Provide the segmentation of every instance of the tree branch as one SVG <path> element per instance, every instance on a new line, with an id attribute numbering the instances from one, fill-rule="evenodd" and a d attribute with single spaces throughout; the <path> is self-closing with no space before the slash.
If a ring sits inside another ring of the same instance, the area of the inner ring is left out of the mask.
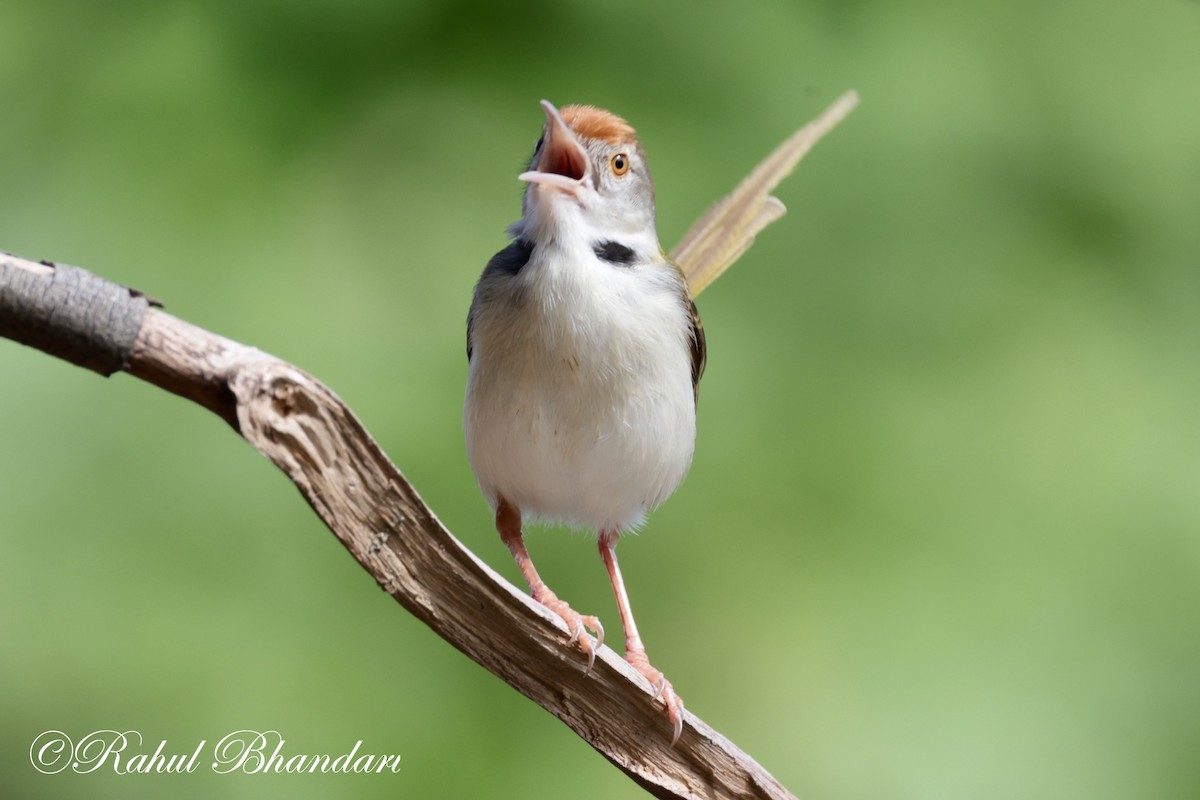
<path id="1" fill-rule="evenodd" d="M 462 545 L 441 523 L 348 408 L 328 388 L 298 368 L 258 350 L 193 326 L 158 309 L 147 297 L 73 267 L 30 261 L 0 253 L 0 334 L 105 375 L 120 370 L 197 403 L 220 416 L 286 474 L 348 551 L 388 594 L 447 641 L 558 718 L 651 794 L 663 798 L 788 798 L 793 797 L 757 763 L 693 714 L 686 712 L 683 736 L 673 748 L 667 721 L 649 683 L 609 647 L 602 647 L 590 672 L 559 618 L 502 578 Z"/>

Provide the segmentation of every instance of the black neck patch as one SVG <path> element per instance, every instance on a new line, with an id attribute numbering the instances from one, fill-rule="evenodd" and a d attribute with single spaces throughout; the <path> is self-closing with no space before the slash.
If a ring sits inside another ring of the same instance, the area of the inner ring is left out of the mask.
<path id="1" fill-rule="evenodd" d="M 615 241 L 609 240 L 608 241 L 598 242 L 593 245 L 593 251 L 598 258 L 615 265 L 629 267 L 634 263 L 636 256 L 634 250 Z"/>
<path id="2" fill-rule="evenodd" d="M 500 272 L 510 275 L 516 275 L 523 269 L 530 259 L 534 248 L 532 243 L 524 239 L 518 239 L 513 241 L 505 248 L 496 254 L 489 262 L 486 267 L 485 272 Z"/>

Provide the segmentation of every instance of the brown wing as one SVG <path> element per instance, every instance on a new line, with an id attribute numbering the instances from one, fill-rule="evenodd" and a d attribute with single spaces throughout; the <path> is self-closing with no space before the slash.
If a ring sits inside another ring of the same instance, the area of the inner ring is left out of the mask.
<path id="1" fill-rule="evenodd" d="M 488 287 L 500 276 L 515 276 L 526 266 L 533 252 L 533 244 L 523 239 L 519 238 L 514 240 L 506 247 L 491 258 L 485 268 L 475 288 L 471 306 L 467 318 L 467 357 L 469 362 L 472 356 L 474 344 L 473 340 L 475 311 Z"/>
<path id="2" fill-rule="evenodd" d="M 695 402 L 698 408 L 699 382 L 703 374 L 706 364 L 706 340 L 704 331 L 697 307 L 689 292 L 684 288 L 684 296 L 688 304 L 690 315 L 692 371 L 692 378 Z"/>

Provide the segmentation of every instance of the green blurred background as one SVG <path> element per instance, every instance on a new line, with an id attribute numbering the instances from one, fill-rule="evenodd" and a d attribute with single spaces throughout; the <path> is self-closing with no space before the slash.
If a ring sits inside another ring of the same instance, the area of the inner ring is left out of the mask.
<path id="1" fill-rule="evenodd" d="M 801 798 L 1193 798 L 1200 794 L 1200 12 L 1197 2 L 947 4 L 840 1 L 477 4 L 472 2 L 3 2 L 0 6 L 0 250 L 77 264 L 162 299 L 177 316 L 298 363 L 340 392 L 454 533 L 514 582 L 520 580 L 476 490 L 463 453 L 464 318 L 474 280 L 519 212 L 519 172 L 543 122 L 537 100 L 596 103 L 626 115 L 642 134 L 658 184 L 660 235 L 667 246 L 776 143 L 851 86 L 864 102 L 779 191 L 790 213 L 699 301 L 710 343 L 696 460 L 686 484 L 621 554 L 648 648 L 692 710 L 744 748 Z M 319 523 L 287 480 L 211 414 L 126 376 L 103 379 L 9 342 L 0 342 L 0 762 L 6 797 L 638 797 L 640 790 L 558 722 L 452 649 L 388 599 Z M 183 751 L 239 728 L 279 729 L 292 753 L 338 753 L 353 744 L 404 757 L 398 776 L 41 776 L 28 764 L 29 743 L 51 727 L 79 736 L 100 728 L 134 729 Z M 583 535 L 535 530 L 530 546 L 551 586 L 619 629 L 603 568 Z"/>

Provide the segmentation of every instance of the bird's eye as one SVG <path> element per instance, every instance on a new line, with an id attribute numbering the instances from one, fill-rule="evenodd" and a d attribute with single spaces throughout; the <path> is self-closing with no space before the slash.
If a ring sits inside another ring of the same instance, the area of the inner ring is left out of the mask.
<path id="1" fill-rule="evenodd" d="M 628 155 L 624 152 L 613 155 L 610 161 L 610 166 L 614 175 L 618 176 L 622 176 L 628 172 L 630 167 L 630 161 Z"/>

